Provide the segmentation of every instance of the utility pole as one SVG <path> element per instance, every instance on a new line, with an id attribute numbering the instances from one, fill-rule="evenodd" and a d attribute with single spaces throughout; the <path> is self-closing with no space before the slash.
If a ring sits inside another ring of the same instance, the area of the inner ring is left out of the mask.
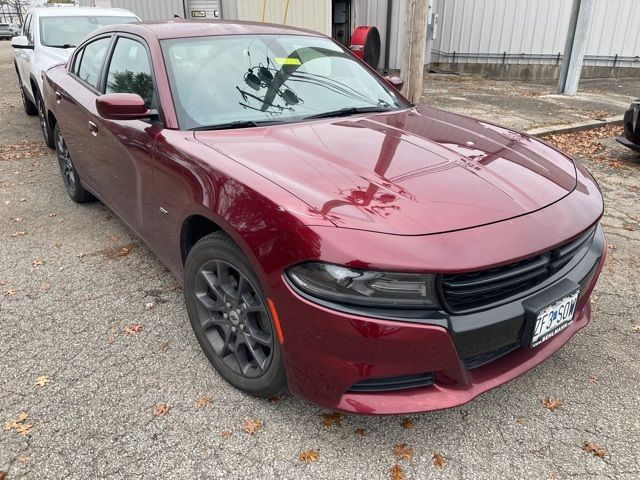
<path id="1" fill-rule="evenodd" d="M 403 92 L 408 99 L 414 103 L 418 103 L 421 97 L 423 84 L 427 28 L 427 20 L 429 9 L 429 0 L 406 0 L 405 5 L 405 27 L 403 43 L 401 70 L 401 75 L 405 82 L 405 86 Z"/>
<path id="2" fill-rule="evenodd" d="M 577 94 L 578 87 L 585 53 L 589 36 L 590 26 L 594 8 L 595 0 L 573 0 L 573 4 L 565 48 L 564 58 L 558 86 L 558 93 L 573 96 Z"/>

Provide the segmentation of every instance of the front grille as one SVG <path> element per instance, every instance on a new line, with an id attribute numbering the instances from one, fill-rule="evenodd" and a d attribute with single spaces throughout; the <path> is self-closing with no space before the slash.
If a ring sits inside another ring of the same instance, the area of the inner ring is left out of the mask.
<path id="1" fill-rule="evenodd" d="M 496 305 L 506 299 L 533 288 L 549 278 L 569 263 L 576 255 L 584 250 L 591 242 L 595 233 L 595 226 L 574 240 L 546 253 L 513 264 L 482 271 L 462 274 L 442 275 L 439 280 L 439 288 L 444 305 L 451 313 L 465 313 Z"/>
<path id="2" fill-rule="evenodd" d="M 359 393 L 384 392 L 386 391 L 403 390 L 414 388 L 418 388 L 430 386 L 434 383 L 434 375 L 432 371 L 427 373 L 404 376 L 370 379 L 357 383 L 350 388 L 348 392 Z"/>

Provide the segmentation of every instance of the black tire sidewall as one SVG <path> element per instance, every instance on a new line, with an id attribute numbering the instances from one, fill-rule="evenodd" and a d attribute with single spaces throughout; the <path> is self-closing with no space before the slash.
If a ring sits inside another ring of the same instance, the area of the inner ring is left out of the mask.
<path id="1" fill-rule="evenodd" d="M 274 348 L 270 365 L 265 373 L 257 378 L 249 378 L 239 375 L 224 364 L 221 358 L 216 355 L 212 347 L 204 335 L 198 316 L 194 291 L 196 278 L 202 265 L 207 262 L 214 259 L 221 259 L 233 265 L 245 274 L 255 287 L 265 306 L 268 305 L 266 296 L 255 272 L 238 246 L 227 236 L 221 232 L 217 232 L 201 239 L 190 251 L 185 265 L 184 284 L 183 292 L 190 321 L 196 337 L 207 358 L 222 377 L 233 386 L 253 396 L 267 398 L 281 393 L 286 385 L 286 379 L 282 355 L 274 323 L 268 308 L 267 313 L 271 325 L 274 342 Z"/>
<path id="2" fill-rule="evenodd" d="M 71 159 L 72 170 L 74 177 L 75 190 L 71 191 L 61 170 L 60 172 L 62 181 L 69 196 L 75 203 L 83 203 L 89 200 L 89 195 L 81 185 L 80 178 Z M 58 133 L 62 133 L 59 126 L 56 122 L 53 133 L 54 141 L 54 146 L 59 163 L 59 156 L 60 154 L 57 141 Z"/>

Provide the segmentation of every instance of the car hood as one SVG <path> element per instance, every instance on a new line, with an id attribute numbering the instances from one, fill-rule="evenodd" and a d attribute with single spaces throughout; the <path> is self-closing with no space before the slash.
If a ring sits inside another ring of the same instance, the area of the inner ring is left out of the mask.
<path id="1" fill-rule="evenodd" d="M 485 122 L 429 108 L 420 108 L 394 112 L 237 130 L 195 132 L 196 139 L 276 183 L 321 213 L 338 227 L 405 235 L 420 235 L 453 231 L 506 220 L 544 208 L 569 194 L 576 186 L 576 170 L 572 160 L 534 138 Z"/>
<path id="2" fill-rule="evenodd" d="M 64 63 L 67 61 L 74 49 L 75 48 L 62 49 L 64 48 L 57 48 L 42 46 L 39 53 L 41 58 L 46 64 L 43 69 L 44 70 L 53 66 L 60 63 Z"/>

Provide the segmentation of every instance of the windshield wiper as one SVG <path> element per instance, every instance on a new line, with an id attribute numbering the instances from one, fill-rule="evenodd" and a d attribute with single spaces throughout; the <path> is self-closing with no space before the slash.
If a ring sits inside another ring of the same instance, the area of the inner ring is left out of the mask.
<path id="1" fill-rule="evenodd" d="M 196 127 L 189 130 L 196 131 L 207 131 L 214 130 L 235 129 L 257 127 L 267 125 L 279 124 L 283 122 L 276 120 L 268 120 L 264 121 L 236 121 L 227 123 L 205 126 Z"/>
<path id="2" fill-rule="evenodd" d="M 337 117 L 341 117 L 353 115 L 361 113 L 369 113 L 386 112 L 394 110 L 391 108 L 379 106 L 373 106 L 371 107 L 350 107 L 341 109 L 308 116 L 304 117 L 305 120 L 314 119 Z"/>
<path id="3" fill-rule="evenodd" d="M 64 49 L 73 48 L 77 47 L 74 45 L 68 44 L 65 44 L 61 45 L 47 45 L 48 47 L 55 48 L 59 48 Z"/>

